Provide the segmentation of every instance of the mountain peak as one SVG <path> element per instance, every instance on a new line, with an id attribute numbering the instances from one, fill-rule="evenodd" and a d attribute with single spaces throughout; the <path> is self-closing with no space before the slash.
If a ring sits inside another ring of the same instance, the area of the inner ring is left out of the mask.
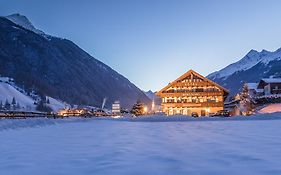
<path id="1" fill-rule="evenodd" d="M 254 49 L 252 49 L 248 52 L 247 56 L 249 54 L 254 54 L 258 53 L 258 51 Z"/>
<path id="2" fill-rule="evenodd" d="M 45 33 L 40 30 L 36 29 L 27 17 L 18 13 L 17 13 L 4 17 L 7 19 L 20 26 L 21 26 L 26 29 L 34 32 L 41 35 L 45 35 L 43 34 Z"/>
<path id="3" fill-rule="evenodd" d="M 247 70 L 251 68 L 259 63 L 267 64 L 271 61 L 276 59 L 280 59 L 281 55 L 281 53 L 279 53 L 280 49 L 274 52 L 271 52 L 264 49 L 260 52 L 256 51 L 258 50 L 251 49 L 243 58 L 236 62 L 231 64 L 224 68 L 219 71 L 214 72 L 208 75 L 207 77 L 212 79 L 219 78 L 223 78 L 233 74 L 234 73 L 239 71 L 243 71 Z"/>

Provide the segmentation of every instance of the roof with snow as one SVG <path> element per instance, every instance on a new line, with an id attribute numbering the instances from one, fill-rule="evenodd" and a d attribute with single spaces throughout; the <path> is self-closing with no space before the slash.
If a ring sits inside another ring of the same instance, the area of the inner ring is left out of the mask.
<path id="1" fill-rule="evenodd" d="M 246 87 L 247 85 L 248 89 L 252 89 L 256 90 L 258 85 L 258 83 L 246 83 Z"/>
<path id="2" fill-rule="evenodd" d="M 260 80 L 264 81 L 266 83 L 281 83 L 281 78 L 264 78 Z"/>

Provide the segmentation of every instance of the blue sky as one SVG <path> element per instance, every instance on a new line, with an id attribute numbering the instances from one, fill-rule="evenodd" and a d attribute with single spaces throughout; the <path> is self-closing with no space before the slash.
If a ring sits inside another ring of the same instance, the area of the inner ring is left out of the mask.
<path id="1" fill-rule="evenodd" d="M 90 54 L 108 65 L 126 77 L 143 90 L 158 90 L 191 68 L 205 76 L 212 72 L 220 69 L 240 59 L 251 49 L 261 50 L 266 49 L 272 51 L 281 47 L 281 1 L 241 0 L 193 0 L 101 0 L 85 0 L 81 1 L 67 0 L 0 0 L 0 15 L 4 16 L 14 13 L 20 13 L 27 16 L 36 27 L 49 34 L 69 39 L 73 41 Z"/>

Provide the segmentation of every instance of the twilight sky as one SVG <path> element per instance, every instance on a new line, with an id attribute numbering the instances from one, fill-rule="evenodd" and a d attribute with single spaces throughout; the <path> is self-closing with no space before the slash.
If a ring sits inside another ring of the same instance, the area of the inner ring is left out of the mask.
<path id="1" fill-rule="evenodd" d="M 228 0 L 143 0 L 0 0 L 0 15 L 4 16 L 14 13 L 19 13 L 28 17 L 34 26 L 49 34 L 60 37 L 70 39 L 90 54 L 108 65 L 126 77 L 143 90 L 159 90 L 173 80 L 190 69 L 194 70 L 205 76 L 212 72 L 220 69 L 240 59 L 251 49 L 273 51 L 281 47 L 281 0 L 274 0 Z"/>

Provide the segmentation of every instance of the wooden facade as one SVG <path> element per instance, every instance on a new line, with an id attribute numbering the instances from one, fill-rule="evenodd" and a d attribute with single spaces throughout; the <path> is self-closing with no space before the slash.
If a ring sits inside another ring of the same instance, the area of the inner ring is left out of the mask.
<path id="1" fill-rule="evenodd" d="M 163 99 L 161 104 L 163 112 L 168 115 L 182 114 L 183 115 L 190 115 L 195 112 L 200 116 L 206 116 L 211 113 L 215 113 L 220 110 L 224 110 L 224 101 L 229 92 L 226 89 L 206 78 L 196 72 L 192 70 L 190 70 L 184 74 L 171 83 L 155 94 Z"/>

